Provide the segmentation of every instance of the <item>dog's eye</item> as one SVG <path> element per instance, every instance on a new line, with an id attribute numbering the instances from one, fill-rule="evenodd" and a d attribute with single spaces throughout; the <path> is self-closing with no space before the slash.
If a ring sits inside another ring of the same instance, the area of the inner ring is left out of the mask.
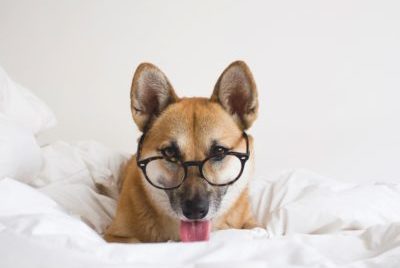
<path id="1" fill-rule="evenodd" d="M 170 161 L 176 162 L 178 160 L 179 154 L 179 153 L 176 147 L 170 146 L 161 150 L 162 155 L 168 159 Z"/>
<path id="2" fill-rule="evenodd" d="M 227 149 L 221 146 L 214 146 L 212 149 L 212 154 L 221 154 L 226 152 L 227 150 Z"/>
<path id="3" fill-rule="evenodd" d="M 229 150 L 227 148 L 220 146 L 213 146 L 211 149 L 210 155 L 214 156 L 216 156 L 212 158 L 215 160 L 221 160 L 225 157 L 225 153 Z"/>

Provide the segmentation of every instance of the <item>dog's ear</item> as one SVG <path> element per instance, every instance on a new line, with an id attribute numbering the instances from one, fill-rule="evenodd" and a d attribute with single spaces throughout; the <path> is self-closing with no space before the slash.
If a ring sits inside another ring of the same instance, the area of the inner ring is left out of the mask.
<path id="1" fill-rule="evenodd" d="M 227 67 L 219 78 L 215 86 L 213 93 L 211 97 L 211 101 L 219 102 L 226 111 L 231 114 L 234 119 L 242 129 L 248 129 L 257 117 L 258 107 L 258 96 L 256 86 L 251 72 L 247 65 L 242 61 L 235 61 Z"/>
<path id="2" fill-rule="evenodd" d="M 151 63 L 142 63 L 137 68 L 134 75 L 132 83 L 130 96 L 131 98 L 131 109 L 133 118 L 138 127 L 142 132 L 148 129 L 155 118 L 170 104 L 178 100 L 173 88 L 164 73 Z"/>

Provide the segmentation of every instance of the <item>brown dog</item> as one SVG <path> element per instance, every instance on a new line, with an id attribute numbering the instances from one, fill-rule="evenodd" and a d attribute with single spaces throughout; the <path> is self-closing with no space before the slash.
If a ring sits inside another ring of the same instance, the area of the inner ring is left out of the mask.
<path id="1" fill-rule="evenodd" d="M 247 186 L 252 174 L 254 158 L 252 138 L 247 136 L 243 131 L 249 128 L 257 117 L 258 103 L 256 86 L 249 68 L 243 61 L 236 61 L 227 67 L 218 80 L 211 98 L 178 98 L 166 76 L 154 64 L 142 63 L 137 69 L 134 75 L 131 90 L 131 108 L 134 121 L 143 133 L 139 143 L 137 154 L 127 164 L 123 177 L 123 183 L 115 219 L 106 231 L 105 236 L 106 241 L 125 242 L 152 242 L 174 240 L 190 241 L 207 240 L 211 230 L 234 228 L 251 228 L 256 226 L 249 203 Z"/>

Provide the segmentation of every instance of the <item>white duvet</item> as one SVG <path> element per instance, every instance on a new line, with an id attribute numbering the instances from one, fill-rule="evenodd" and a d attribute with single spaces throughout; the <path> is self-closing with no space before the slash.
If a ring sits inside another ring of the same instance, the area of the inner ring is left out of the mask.
<path id="1" fill-rule="evenodd" d="M 261 179 L 254 180 L 251 186 L 251 196 L 257 218 L 266 227 L 250 230 L 230 230 L 213 232 L 209 242 L 183 243 L 176 242 L 153 244 L 107 244 L 100 236 L 114 215 L 116 200 L 98 193 L 95 186 L 101 184 L 115 190 L 120 169 L 128 156 L 110 150 L 94 142 L 84 142 L 71 145 L 63 142 L 58 142 L 42 149 L 44 165 L 40 174 L 28 185 L 11 178 L 0 179 L 0 267 L 182 267 L 400 267 L 400 184 L 377 184 L 359 185 L 345 184 L 305 171 L 286 172 L 278 179 L 272 182 Z"/>

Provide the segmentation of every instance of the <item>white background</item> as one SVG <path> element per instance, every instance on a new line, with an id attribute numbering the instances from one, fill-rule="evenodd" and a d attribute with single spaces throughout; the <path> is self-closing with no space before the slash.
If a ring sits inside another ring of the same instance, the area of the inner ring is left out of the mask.
<path id="1" fill-rule="evenodd" d="M 0 0 L 0 63 L 16 81 L 30 88 L 48 103 L 55 112 L 59 122 L 58 127 L 43 134 L 39 139 L 44 143 L 60 139 L 70 141 L 93 139 L 120 150 L 133 152 L 139 134 L 131 119 L 129 104 L 129 92 L 132 75 L 136 66 L 143 61 L 153 62 L 167 74 L 180 96 L 209 96 L 220 73 L 232 60 L 243 59 L 249 64 L 257 81 L 261 105 L 259 118 L 250 132 L 256 138 L 257 176 L 263 176 L 290 168 L 305 168 L 343 180 L 359 182 L 378 181 L 400 181 L 400 2 L 396 1 L 190 1 L 94 1 L 67 0 L 57 1 Z"/>

